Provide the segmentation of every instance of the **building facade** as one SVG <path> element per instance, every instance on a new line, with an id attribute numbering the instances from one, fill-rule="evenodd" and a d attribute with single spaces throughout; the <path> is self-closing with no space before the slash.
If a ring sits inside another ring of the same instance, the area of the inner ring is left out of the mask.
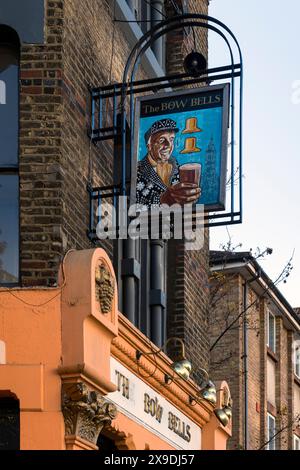
<path id="1" fill-rule="evenodd" d="M 211 376 L 216 379 L 222 374 L 226 376 L 232 393 L 234 418 L 232 438 L 228 442 L 228 449 L 256 449 L 275 450 L 299 449 L 300 420 L 299 343 L 300 322 L 299 315 L 290 305 L 250 253 L 242 253 L 211 252 L 211 314 L 210 323 L 211 345 Z"/>
<path id="2" fill-rule="evenodd" d="M 104 250 L 100 249 L 70 251 L 61 266 L 59 286 L 55 288 L 17 289 L 1 292 L 1 307 L 2 329 L 0 347 L 0 420 L 1 424 L 0 441 L 2 449 L 43 450 L 97 450 L 108 451 L 129 450 L 224 449 L 231 430 L 231 422 L 225 427 L 218 421 L 213 410 L 222 407 L 224 392 L 228 393 L 228 387 L 225 381 L 215 384 L 218 390 L 216 406 L 200 399 L 191 404 L 190 397 L 197 397 L 200 388 L 191 379 L 187 380 L 174 373 L 171 360 L 140 331 L 119 312 L 116 278 L 110 259 Z"/>
<path id="3" fill-rule="evenodd" d="M 135 20 L 134 11 L 130 9 L 131 2 L 118 0 L 114 3 L 96 0 L 92 2 L 60 1 L 46 2 L 42 0 L 17 8 L 18 1 L 2 8 L 3 46 L 8 51 L 14 76 L 9 81 L 3 71 L 2 84 L 6 83 L 6 94 L 13 97 L 2 106 L 3 116 L 3 139 L 12 143 L 1 163 L 1 200 L 2 264 L 1 285 L 41 286 L 56 287 L 58 269 L 64 254 L 71 248 L 84 249 L 96 246 L 87 236 L 90 207 L 88 185 L 103 186 L 113 184 L 115 171 L 119 164 L 118 155 L 114 157 L 113 148 L 118 148 L 118 143 L 105 140 L 94 146 L 88 134 L 90 127 L 90 86 L 99 86 L 121 81 L 124 67 L 131 48 L 142 34 L 140 25 L 129 22 Z M 157 267 L 150 267 L 151 252 L 159 251 L 156 244 L 137 242 L 134 246 L 108 241 L 96 241 L 96 245 L 105 248 L 113 260 L 118 280 L 121 311 L 158 345 L 169 336 L 182 336 L 193 360 L 204 367 L 208 365 L 208 340 L 205 327 L 201 328 L 201 335 L 195 341 L 194 334 L 198 324 L 207 325 L 208 300 L 208 237 L 205 248 L 192 254 L 185 252 L 184 245 L 176 242 L 161 246 L 158 263 L 167 266 L 160 279 L 159 294 L 163 328 L 158 339 L 151 328 L 154 299 L 148 296 L 152 289 L 151 274 Z M 180 31 L 166 37 L 162 46 L 166 60 L 162 64 L 161 54 L 153 47 L 144 55 L 138 77 L 142 78 L 176 72 L 181 66 L 191 40 Z M 161 16 L 175 13 L 171 2 L 155 2 L 155 13 L 163 8 Z M 207 13 L 207 0 L 189 2 L 190 11 Z M 207 55 L 207 33 L 197 33 L 199 49 Z M 128 284 L 134 285 L 134 302 L 128 301 Z M 30 11 L 35 11 L 36 21 L 32 27 Z M 201 353 L 194 354 L 194 344 L 200 344 Z M 146 11 L 148 20 L 155 22 L 148 7 Z M 111 117 L 110 109 L 106 109 L 107 126 Z M 10 216 L 9 230 L 3 226 Z M 133 3 L 141 6 L 150 3 L 142 1 Z M 195 281 L 199 286 L 194 290 Z M 148 269 L 141 268 L 147 264 Z"/>
<path id="4" fill-rule="evenodd" d="M 118 142 L 105 140 L 94 146 L 89 133 L 91 124 L 90 88 L 121 81 L 125 63 L 133 46 L 149 26 L 179 11 L 207 13 L 208 0 L 195 0 L 190 2 L 106 0 L 30 0 L 24 3 L 14 0 L 0 7 L 0 43 L 1 53 L 0 84 L 1 141 L 3 148 L 0 158 L 0 209 L 1 383 L 0 390 L 3 430 L 2 445 L 25 449 L 121 448 L 223 448 L 231 427 L 220 427 L 213 414 L 213 407 L 202 402 L 191 405 L 189 399 L 197 393 L 197 384 L 193 381 L 164 383 L 165 376 L 172 376 L 171 360 L 157 349 L 157 359 L 146 352 L 162 346 L 169 337 L 177 337 L 184 341 L 186 353 L 196 371 L 208 367 L 208 233 L 205 248 L 196 252 L 186 252 L 182 242 L 147 241 L 134 243 L 91 240 L 88 235 L 90 205 L 88 187 L 113 184 L 118 168 Z M 183 59 L 190 47 L 189 33 L 177 31 L 156 42 L 144 55 L 137 77 L 161 76 L 181 70 Z M 197 48 L 207 56 L 207 32 L 196 34 Z M 101 306 L 101 293 L 112 297 L 108 306 Z M 111 115 L 109 106 L 105 109 L 104 118 L 109 127 Z M 226 385 L 222 385 L 218 398 L 220 407 Z M 14 429 L 7 428 L 8 417 L 13 417 Z M 157 424 L 160 416 L 167 420 L 160 428 Z M 132 390 L 140 390 L 139 397 L 132 397 Z M 104 264 L 107 271 L 96 272 Z M 176 343 L 172 353 L 179 355 Z M 136 350 L 143 354 L 138 361 Z"/>

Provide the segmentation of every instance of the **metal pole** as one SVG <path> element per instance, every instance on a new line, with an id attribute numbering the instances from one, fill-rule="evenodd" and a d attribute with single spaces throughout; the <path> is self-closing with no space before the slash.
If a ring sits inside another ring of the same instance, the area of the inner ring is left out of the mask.
<path id="1" fill-rule="evenodd" d="M 247 280 L 243 285 L 243 307 L 244 311 L 243 320 L 243 355 L 244 377 L 244 450 L 248 450 L 248 337 L 247 320 L 246 322 L 247 316 L 247 301 L 248 289 Z"/>

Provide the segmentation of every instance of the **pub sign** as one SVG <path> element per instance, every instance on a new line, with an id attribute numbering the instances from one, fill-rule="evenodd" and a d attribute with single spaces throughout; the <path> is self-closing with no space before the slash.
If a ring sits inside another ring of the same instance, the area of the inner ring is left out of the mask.
<path id="1" fill-rule="evenodd" d="M 136 100 L 135 132 L 134 141 L 134 157 L 131 187 L 131 201 L 150 209 L 165 204 L 169 205 L 178 204 L 183 205 L 188 203 L 203 204 L 206 211 L 225 210 L 226 169 L 228 142 L 229 84 L 217 85 L 183 91 L 144 96 Z"/>

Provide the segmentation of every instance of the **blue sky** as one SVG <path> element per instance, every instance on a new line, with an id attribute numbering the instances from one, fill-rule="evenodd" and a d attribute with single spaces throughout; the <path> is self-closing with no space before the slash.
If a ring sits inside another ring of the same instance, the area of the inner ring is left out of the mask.
<path id="1" fill-rule="evenodd" d="M 284 2 L 277 0 L 211 0 L 209 14 L 225 23 L 235 34 L 242 49 L 244 60 L 244 183 L 244 221 L 242 225 L 228 227 L 233 245 L 242 244 L 241 250 L 271 247 L 274 253 L 260 263 L 268 274 L 274 281 L 294 251 L 293 263 L 294 268 L 287 283 L 278 286 L 292 306 L 300 306 L 300 161 L 299 148 L 300 126 L 300 99 L 293 100 L 294 87 L 300 79 L 299 31 L 300 0 L 288 0 Z M 226 49 L 213 32 L 209 39 L 209 66 L 228 64 Z M 229 239 L 225 228 L 220 227 L 211 229 L 211 248 L 217 249 Z"/>

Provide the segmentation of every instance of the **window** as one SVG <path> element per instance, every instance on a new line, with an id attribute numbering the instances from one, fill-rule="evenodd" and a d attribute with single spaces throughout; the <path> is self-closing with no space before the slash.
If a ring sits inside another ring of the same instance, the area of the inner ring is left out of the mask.
<path id="1" fill-rule="evenodd" d="M 135 17 L 138 22 L 141 22 L 143 18 L 142 17 L 142 5 L 139 3 L 144 3 L 137 0 L 129 0 L 129 5 Z"/>
<path id="2" fill-rule="evenodd" d="M 111 438 L 101 433 L 100 433 L 98 437 L 97 444 L 99 451 L 105 452 L 109 452 L 118 451 L 118 449 L 116 446 L 115 441 Z"/>
<path id="3" fill-rule="evenodd" d="M 0 285 L 6 285 L 17 284 L 19 279 L 19 192 L 18 159 L 19 95 L 19 42 L 17 34 L 10 27 L 0 26 L 0 144 L 1 148 L 0 157 Z"/>
<path id="4" fill-rule="evenodd" d="M 276 322 L 275 317 L 270 311 L 266 314 L 268 315 L 267 320 L 267 346 L 274 352 L 276 352 Z"/>
<path id="5" fill-rule="evenodd" d="M 0 450 L 20 450 L 20 414 L 19 401 L 15 399 L 8 397 L 1 397 L 0 400 Z"/>
<path id="6" fill-rule="evenodd" d="M 127 0 L 127 3 L 133 14 L 144 34 L 149 28 L 150 30 L 151 18 L 151 9 L 150 0 L 144 1 L 146 0 Z"/>
<path id="7" fill-rule="evenodd" d="M 276 450 L 275 439 L 276 438 L 272 439 L 275 435 L 276 431 L 276 424 L 275 419 L 272 415 L 268 414 L 267 417 L 267 442 L 268 440 L 267 450 Z"/>
<path id="8" fill-rule="evenodd" d="M 299 437 L 295 435 L 294 436 L 294 442 L 293 449 L 296 450 L 300 450 L 300 437 Z"/>
<path id="9" fill-rule="evenodd" d="M 154 3 L 153 0 L 127 0 L 127 3 L 139 25 L 141 30 L 143 34 L 147 32 L 150 28 L 154 26 L 165 18 L 164 7 L 164 0 L 156 0 Z M 165 57 L 165 35 L 155 41 L 152 45 L 152 50 L 160 66 L 164 69 Z"/>
<path id="10" fill-rule="evenodd" d="M 295 354 L 294 359 L 294 372 L 297 377 L 300 378 L 300 344 L 299 344 L 295 347 L 294 354 Z"/>

